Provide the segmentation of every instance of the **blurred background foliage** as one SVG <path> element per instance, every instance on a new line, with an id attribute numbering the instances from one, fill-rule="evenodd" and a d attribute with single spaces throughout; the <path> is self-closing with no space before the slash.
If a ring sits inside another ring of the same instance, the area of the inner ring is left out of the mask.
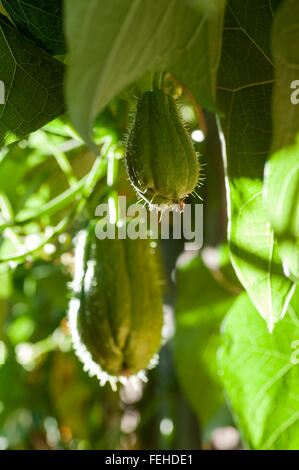
<path id="1" fill-rule="evenodd" d="M 211 164 L 206 168 L 207 184 L 199 191 L 205 206 L 204 234 L 205 246 L 201 253 L 184 251 L 184 240 L 163 240 L 160 244 L 165 273 L 164 296 L 168 342 L 162 347 L 159 366 L 148 373 L 148 384 L 139 383 L 135 390 L 127 385 L 114 393 L 108 385 L 101 388 L 96 379 L 88 377 L 73 352 L 67 322 L 67 312 L 70 295 L 69 283 L 73 272 L 73 236 L 92 216 L 97 205 L 115 194 L 126 195 L 129 201 L 137 202 L 129 184 L 122 159 L 124 150 L 123 137 L 128 128 L 131 105 L 129 94 L 125 93 L 110 104 L 98 117 L 95 128 L 95 137 L 102 154 L 97 158 L 86 148 L 70 124 L 67 116 L 57 119 L 26 138 L 3 149 L 0 155 L 0 214 L 1 236 L 0 259 L 0 449 L 194 449 L 226 446 L 234 448 L 240 445 L 238 432 L 232 428 L 232 418 L 225 404 L 216 363 L 220 324 L 228 308 L 241 289 L 230 266 L 225 238 L 225 203 L 220 149 L 216 123 L 212 114 L 200 114 L 203 129 L 198 129 L 198 118 L 187 96 L 180 97 L 181 112 L 190 129 L 202 164 L 209 160 Z M 106 179 L 113 164 L 114 184 L 109 186 Z M 219 428 L 224 430 L 219 439 Z"/>

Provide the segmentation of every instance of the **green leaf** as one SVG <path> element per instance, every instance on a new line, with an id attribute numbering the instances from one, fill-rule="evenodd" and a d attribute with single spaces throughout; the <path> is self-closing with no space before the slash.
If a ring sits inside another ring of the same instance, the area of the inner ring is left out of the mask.
<path id="1" fill-rule="evenodd" d="M 65 46 L 62 27 L 62 0 L 2 0 L 2 4 L 19 30 L 25 35 L 36 42 L 40 46 L 50 53 L 56 55 L 65 53 Z"/>
<path id="2" fill-rule="evenodd" d="M 265 449 L 299 449 L 299 415 L 298 400 L 299 376 L 298 372 L 299 354 L 299 291 L 297 290 L 289 306 L 288 311 L 283 320 L 277 324 L 271 336 L 268 331 L 265 324 L 251 302 L 247 294 L 242 294 L 234 304 L 224 322 L 223 345 L 219 354 L 220 371 L 239 427 L 247 444 L 251 448 L 260 450 Z"/>
<path id="3" fill-rule="evenodd" d="M 285 272 L 299 282 L 299 104 L 294 102 L 291 95 L 295 92 L 293 82 L 299 79 L 299 5 L 297 0 L 289 0 L 284 3 L 278 13 L 274 23 L 272 39 L 272 46 L 275 63 L 275 81 L 273 99 L 273 123 L 274 133 L 272 149 L 272 156 L 267 163 L 265 171 L 265 192 L 268 214 L 276 236 L 279 242 L 280 254 L 284 262 Z"/>
<path id="4" fill-rule="evenodd" d="M 162 70 L 171 72 L 177 80 L 181 81 L 201 104 L 210 109 L 215 109 L 215 96 L 216 74 L 220 53 L 223 11 L 225 0 L 196 0 L 190 1 L 182 0 L 108 0 L 83 2 L 79 0 L 66 0 L 65 8 L 66 16 L 66 35 L 70 56 L 70 63 L 67 78 L 66 91 L 71 117 L 77 130 L 87 142 L 92 143 L 92 127 L 96 116 L 111 99 L 124 88 L 147 73 Z"/>
<path id="5" fill-rule="evenodd" d="M 16 30 L 6 18 L 0 15 L 0 51 L 1 63 L 0 78 L 5 86 L 5 104 L 0 106 L 0 147 L 19 139 L 57 117 L 64 112 L 62 83 L 64 69 L 62 64 L 57 61 Z"/>
<path id="6" fill-rule="evenodd" d="M 218 96 L 220 107 L 225 115 L 222 122 L 226 145 L 226 167 L 228 182 L 227 186 L 229 229 L 229 237 L 232 261 L 239 278 L 259 312 L 266 321 L 271 332 L 274 325 L 284 314 L 293 291 L 293 285 L 284 275 L 273 234 L 263 202 L 263 171 L 270 147 L 272 134 L 271 121 L 271 99 L 273 76 L 273 70 L 269 41 L 274 9 L 279 2 L 264 0 L 246 0 L 242 2 L 229 0 L 227 6 L 227 11 L 224 32 L 222 58 L 218 76 L 219 92 Z"/>
<path id="7" fill-rule="evenodd" d="M 177 276 L 176 332 L 172 342 L 174 358 L 180 383 L 196 414 L 201 426 L 206 426 L 224 403 L 223 389 L 218 374 L 216 355 L 220 342 L 220 324 L 240 289 L 227 277 L 228 261 L 228 252 L 224 253 L 223 249 L 217 251 L 210 248 L 207 252 L 209 258 L 213 257 L 216 262 L 212 269 L 208 268 L 200 257 L 196 257 L 178 269 Z"/>

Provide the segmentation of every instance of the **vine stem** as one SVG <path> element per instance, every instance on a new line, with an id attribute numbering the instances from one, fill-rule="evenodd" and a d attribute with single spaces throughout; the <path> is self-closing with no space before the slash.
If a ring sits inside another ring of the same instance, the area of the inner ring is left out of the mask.
<path id="1" fill-rule="evenodd" d="M 152 81 L 152 89 L 155 90 L 159 90 L 162 88 L 163 84 L 164 72 L 157 72 L 155 73 L 154 73 Z"/>
<path id="2" fill-rule="evenodd" d="M 162 72 L 158 72 L 150 73 L 141 78 L 137 83 L 137 88 L 140 95 L 148 91 L 152 91 L 162 89 L 164 82 L 165 73 L 163 70 Z"/>
<path id="3" fill-rule="evenodd" d="M 192 94 L 188 89 L 172 76 L 171 75 L 171 79 L 181 87 L 185 95 L 188 97 L 192 104 L 195 112 L 198 124 L 199 127 L 205 136 L 207 135 L 207 126 L 206 121 L 203 110 L 196 100 Z"/>

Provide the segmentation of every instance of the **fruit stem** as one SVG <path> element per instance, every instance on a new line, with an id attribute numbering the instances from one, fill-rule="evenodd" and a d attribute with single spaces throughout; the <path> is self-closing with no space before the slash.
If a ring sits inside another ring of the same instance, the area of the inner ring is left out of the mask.
<path id="1" fill-rule="evenodd" d="M 163 86 L 164 72 L 158 72 L 154 73 L 152 81 L 152 90 L 158 90 L 162 89 Z"/>
<path id="2" fill-rule="evenodd" d="M 136 84 L 137 93 L 141 95 L 146 92 L 149 91 L 159 90 L 163 88 L 164 84 L 165 72 L 154 72 L 156 73 L 151 73 L 147 74 L 137 81 Z"/>

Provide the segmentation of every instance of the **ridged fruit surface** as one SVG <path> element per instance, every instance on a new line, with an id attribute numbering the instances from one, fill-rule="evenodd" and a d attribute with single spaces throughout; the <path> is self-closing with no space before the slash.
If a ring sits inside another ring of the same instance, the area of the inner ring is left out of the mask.
<path id="1" fill-rule="evenodd" d="M 132 184 L 140 196 L 150 204 L 163 204 L 167 206 L 180 203 L 184 198 L 195 190 L 199 177 L 199 167 L 198 158 L 189 135 L 183 123 L 178 109 L 174 99 L 169 95 L 160 90 L 146 92 L 138 99 L 134 118 L 126 147 L 126 161 L 127 171 Z"/>
<path id="2" fill-rule="evenodd" d="M 161 333 L 163 321 L 162 303 L 159 285 L 159 276 L 156 255 L 151 248 L 149 240 L 111 239 L 100 240 L 96 238 L 93 224 L 92 223 L 85 237 L 83 250 L 79 251 L 84 260 L 76 258 L 76 262 L 81 266 L 82 274 L 79 291 L 76 295 L 80 302 L 76 317 L 75 328 L 81 342 L 94 360 L 104 371 L 113 376 L 123 376 L 128 377 L 147 367 L 153 356 L 158 352 L 161 342 Z"/>

